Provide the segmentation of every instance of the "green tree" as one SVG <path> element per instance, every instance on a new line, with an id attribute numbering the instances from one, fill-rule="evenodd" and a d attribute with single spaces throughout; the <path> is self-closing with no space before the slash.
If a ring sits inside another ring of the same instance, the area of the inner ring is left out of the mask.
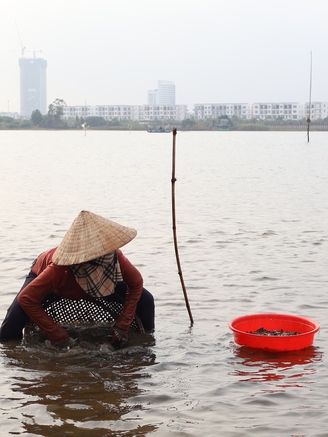
<path id="1" fill-rule="evenodd" d="M 196 123 L 195 119 L 187 118 L 189 119 L 184 119 L 181 123 L 181 128 L 184 130 L 193 129 L 195 127 Z"/>
<path id="2" fill-rule="evenodd" d="M 66 107 L 66 103 L 64 100 L 60 99 L 56 99 L 54 102 L 49 105 L 48 110 L 47 116 L 48 122 L 48 127 L 57 128 L 64 127 L 65 125 L 66 124 L 62 122 L 63 109 L 65 105 Z"/>
<path id="3" fill-rule="evenodd" d="M 88 116 L 90 117 L 86 117 L 86 124 L 90 126 L 91 127 L 97 127 L 104 126 L 108 123 L 106 121 L 103 117 L 97 116 Z"/>
<path id="4" fill-rule="evenodd" d="M 43 121 L 43 116 L 39 110 L 37 109 L 33 111 L 31 115 L 31 121 L 34 126 L 41 126 Z"/>

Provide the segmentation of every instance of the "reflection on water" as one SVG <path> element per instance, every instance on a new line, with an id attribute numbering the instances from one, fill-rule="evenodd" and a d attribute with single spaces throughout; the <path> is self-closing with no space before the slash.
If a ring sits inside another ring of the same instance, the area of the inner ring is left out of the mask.
<path id="1" fill-rule="evenodd" d="M 234 356 L 239 359 L 231 363 L 234 369 L 230 374 L 238 378 L 240 382 L 259 382 L 263 381 L 267 382 L 272 381 L 274 386 L 278 389 L 293 387 L 300 387 L 314 382 L 307 381 L 306 376 L 310 375 L 313 376 L 316 372 L 317 363 L 322 362 L 323 356 L 323 352 L 318 348 L 311 346 L 303 350 L 277 353 L 237 346 L 234 349 Z"/>
<path id="2" fill-rule="evenodd" d="M 156 428 L 152 426 L 136 426 L 135 422 L 123 420 L 122 417 L 137 408 L 129 404 L 129 399 L 141 393 L 136 381 L 141 377 L 140 370 L 154 364 L 155 358 L 152 348 L 154 341 L 152 336 L 140 336 L 132 337 L 130 347 L 116 351 L 108 344 L 95 345 L 87 342 L 68 351 L 60 352 L 47 349 L 44 343 L 36 342 L 27 346 L 10 344 L 2 348 L 3 363 L 10 377 L 2 391 L 1 407 L 3 420 L 1 430 L 10 434 L 30 433 L 28 435 L 60 436 L 69 435 L 90 436 L 90 428 L 93 436 L 104 436 L 104 429 L 107 436 L 124 435 L 128 431 L 136 435 L 142 435 Z M 150 377 L 143 372 L 142 378 Z"/>

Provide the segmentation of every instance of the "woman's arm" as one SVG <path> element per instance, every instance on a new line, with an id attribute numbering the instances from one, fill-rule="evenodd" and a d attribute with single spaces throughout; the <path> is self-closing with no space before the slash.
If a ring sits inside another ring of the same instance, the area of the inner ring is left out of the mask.
<path id="1" fill-rule="evenodd" d="M 121 314 L 115 323 L 115 327 L 127 332 L 134 318 L 136 312 L 136 308 L 139 300 L 141 296 L 143 288 L 143 279 L 140 273 L 123 254 L 120 250 L 117 250 L 118 259 L 120 266 L 123 279 L 127 285 L 127 290 L 124 304 L 123 309 Z"/>
<path id="2" fill-rule="evenodd" d="M 68 333 L 48 316 L 41 304 L 42 300 L 50 293 L 54 291 L 60 284 L 64 278 L 58 277 L 64 275 L 65 275 L 65 269 L 61 268 L 57 269 L 52 265 L 49 266 L 41 273 L 26 287 L 21 292 L 18 297 L 18 303 L 30 318 L 46 335 L 53 345 L 59 344 L 69 338 Z"/>

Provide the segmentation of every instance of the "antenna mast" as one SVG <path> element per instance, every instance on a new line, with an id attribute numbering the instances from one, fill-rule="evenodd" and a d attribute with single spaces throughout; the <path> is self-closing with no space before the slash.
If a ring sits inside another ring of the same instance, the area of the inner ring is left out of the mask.
<path id="1" fill-rule="evenodd" d="M 307 129 L 307 140 L 309 143 L 309 136 L 311 117 L 311 107 L 312 89 L 312 52 L 310 52 L 310 84 L 309 103 L 309 109 L 308 116 L 307 120 L 306 120 L 308 124 Z"/>

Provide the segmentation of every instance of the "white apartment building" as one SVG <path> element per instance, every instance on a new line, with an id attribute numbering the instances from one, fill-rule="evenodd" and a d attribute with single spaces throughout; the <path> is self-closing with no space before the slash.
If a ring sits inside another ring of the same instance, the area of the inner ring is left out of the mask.
<path id="1" fill-rule="evenodd" d="M 304 103 L 288 102 L 280 102 L 278 103 L 254 103 L 253 106 L 252 113 L 254 118 L 262 120 L 272 120 L 280 116 L 283 120 L 300 120 L 304 118 Z"/>
<path id="2" fill-rule="evenodd" d="M 223 116 L 231 117 L 236 116 L 242 119 L 248 120 L 255 118 L 258 120 L 273 120 L 278 117 L 284 120 L 296 121 L 308 118 L 309 114 L 309 103 L 285 102 L 261 102 L 256 103 L 228 103 L 206 104 L 194 104 L 194 116 L 196 120 L 214 119 Z M 63 119 L 73 119 L 82 117 L 97 116 L 102 117 L 106 120 L 118 119 L 119 120 L 144 122 L 158 120 L 171 120 L 182 121 L 190 117 L 187 105 L 169 105 L 149 104 L 147 105 L 125 105 L 67 106 L 63 107 Z M 312 121 L 328 118 L 328 102 L 312 102 L 311 105 L 310 117 Z"/>
<path id="3" fill-rule="evenodd" d="M 252 105 L 245 103 L 220 103 L 216 104 L 195 104 L 194 107 L 195 120 L 201 120 L 213 118 L 217 118 L 221 116 L 226 116 L 230 117 L 234 115 L 240 118 L 245 119 L 252 119 Z"/>
<path id="4" fill-rule="evenodd" d="M 137 118 L 140 121 L 165 120 L 173 119 L 172 120 L 182 121 L 188 118 L 188 110 L 187 105 L 144 105 L 137 107 L 138 111 Z"/>
<path id="5" fill-rule="evenodd" d="M 284 120 L 299 120 L 306 119 L 309 114 L 309 103 L 287 102 L 258 102 L 256 103 L 229 103 L 207 104 L 195 104 L 194 111 L 196 120 L 200 120 L 220 117 L 225 115 L 229 117 L 236 116 L 240 118 L 248 120 L 254 118 L 261 120 L 273 120 L 279 117 Z M 312 121 L 322 119 L 328 118 L 328 102 L 311 102 L 311 108 L 310 117 Z"/>
<path id="6" fill-rule="evenodd" d="M 63 119 L 68 120 L 82 117 L 84 118 L 92 116 L 97 116 L 102 117 L 106 120 L 111 120 L 116 119 L 124 121 L 136 121 L 143 122 L 141 121 L 171 120 L 182 121 L 188 117 L 188 109 L 187 105 L 109 105 L 85 106 L 67 106 L 63 107 Z"/>
<path id="7" fill-rule="evenodd" d="M 17 119 L 17 120 L 21 118 L 19 113 L 15 112 L 0 112 L 0 117 L 11 117 L 9 118 Z"/>
<path id="8" fill-rule="evenodd" d="M 307 118 L 310 113 L 310 115 L 311 120 L 313 120 L 324 119 L 328 117 L 328 102 L 312 102 L 311 105 L 311 109 L 309 112 L 309 103 L 305 103 L 304 106 L 304 110 L 305 116 L 303 117 Z"/>

